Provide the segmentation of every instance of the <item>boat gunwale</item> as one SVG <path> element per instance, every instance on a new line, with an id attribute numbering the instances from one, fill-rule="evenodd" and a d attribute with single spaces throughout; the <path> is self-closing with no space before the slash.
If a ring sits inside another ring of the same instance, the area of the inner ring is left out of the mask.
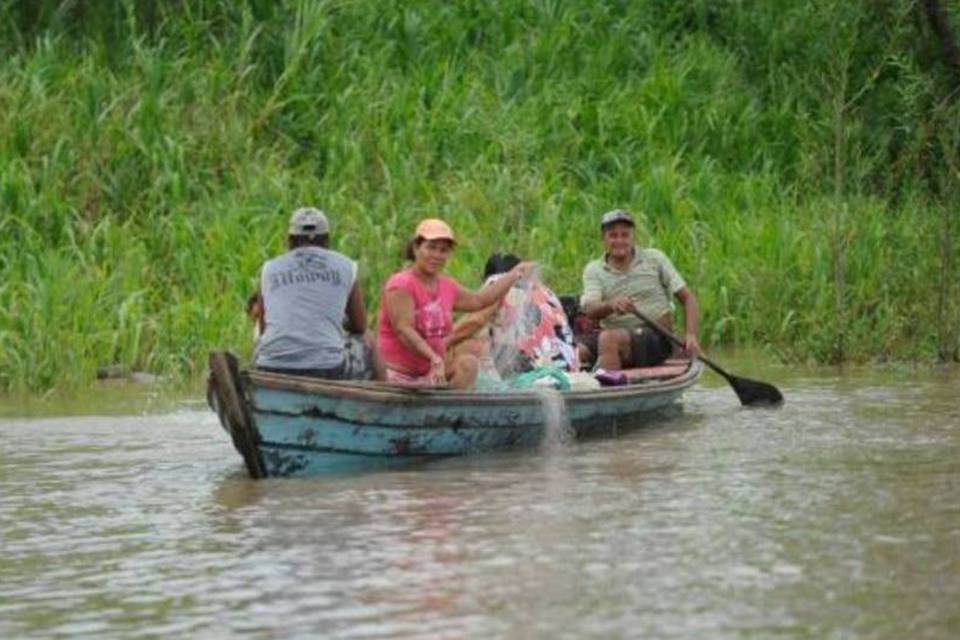
<path id="1" fill-rule="evenodd" d="M 404 387 L 376 381 L 359 381 L 329 380 L 253 370 L 241 371 L 241 377 L 246 385 L 280 391 L 337 396 L 351 399 L 399 404 L 419 405 L 426 404 L 457 405 L 485 402 L 495 402 L 502 405 L 527 404 L 541 401 L 534 390 L 525 390 L 493 393 L 416 387 Z M 691 386 L 703 371 L 703 365 L 698 360 L 691 360 L 683 373 L 669 378 L 652 380 L 630 385 L 605 387 L 587 390 L 561 392 L 566 403 L 574 403 L 622 399 L 667 392 Z"/>

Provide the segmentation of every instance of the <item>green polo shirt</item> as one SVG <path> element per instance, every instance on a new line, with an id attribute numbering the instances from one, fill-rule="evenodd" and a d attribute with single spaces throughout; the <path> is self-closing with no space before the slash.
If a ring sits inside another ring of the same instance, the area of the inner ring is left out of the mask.
<path id="1" fill-rule="evenodd" d="M 652 318 L 658 318 L 672 310 L 672 296 L 686 286 L 683 279 L 664 253 L 652 248 L 635 248 L 633 261 L 626 272 L 619 271 L 607 264 L 605 257 L 589 262 L 583 272 L 583 293 L 581 297 L 581 305 L 591 302 L 601 302 L 621 296 L 631 298 L 640 312 Z M 642 321 L 633 314 L 611 314 L 599 322 L 603 329 L 620 328 L 634 329 L 643 326 Z"/>

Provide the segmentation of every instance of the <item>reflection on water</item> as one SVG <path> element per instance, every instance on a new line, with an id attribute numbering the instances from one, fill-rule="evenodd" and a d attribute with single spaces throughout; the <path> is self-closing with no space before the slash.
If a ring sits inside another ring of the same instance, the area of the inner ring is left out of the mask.
<path id="1" fill-rule="evenodd" d="M 157 415 L 0 420 L 0 635 L 7 637 L 170 635 L 228 635 L 356 637 L 829 637 L 946 638 L 960 634 L 960 500 L 960 377 L 955 373 L 812 375 L 783 380 L 776 376 L 789 402 L 779 411 L 741 409 L 729 389 L 713 378 L 688 394 L 684 410 L 656 427 L 622 437 L 523 453 L 445 460 L 402 471 L 318 479 L 250 481 L 213 415 L 196 406 Z"/>

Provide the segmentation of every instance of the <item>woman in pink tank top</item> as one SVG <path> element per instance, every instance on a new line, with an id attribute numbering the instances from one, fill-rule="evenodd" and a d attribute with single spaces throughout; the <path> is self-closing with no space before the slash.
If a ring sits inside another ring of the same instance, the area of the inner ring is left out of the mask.
<path id="1" fill-rule="evenodd" d="M 385 365 L 388 382 L 429 386 L 448 386 L 460 389 L 473 388 L 477 373 L 477 358 L 471 354 L 464 354 L 454 359 L 449 369 L 444 364 L 447 342 L 452 330 L 452 311 L 477 311 L 501 300 L 515 283 L 530 271 L 532 263 L 521 263 L 503 277 L 475 292 L 465 289 L 453 279 L 441 273 L 456 244 L 452 230 L 443 220 L 427 219 L 419 223 L 408 251 L 408 258 L 414 262 L 409 268 L 392 275 L 385 284 L 381 299 L 379 319 L 379 350 Z"/>

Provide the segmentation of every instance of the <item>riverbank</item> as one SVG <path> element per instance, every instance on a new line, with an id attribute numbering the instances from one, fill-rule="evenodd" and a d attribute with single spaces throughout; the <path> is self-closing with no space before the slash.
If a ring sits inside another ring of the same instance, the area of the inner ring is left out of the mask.
<path id="1" fill-rule="evenodd" d="M 171 379 L 143 382 L 128 378 L 97 380 L 82 387 L 69 387 L 50 390 L 42 394 L 28 392 L 0 394 L 0 419 L 81 416 L 137 416 L 158 415 L 185 410 L 209 411 L 206 402 L 206 375 L 189 380 Z M 821 380 L 834 379 L 840 384 L 895 386 L 909 386 L 910 381 L 918 377 L 931 380 L 960 380 L 960 365 L 955 363 L 919 362 L 892 362 L 869 365 L 846 364 L 842 366 L 812 364 L 806 365 L 783 364 L 773 355 L 754 348 L 718 348 L 710 352 L 711 359 L 732 374 L 771 383 L 783 390 L 811 379 Z M 740 406 L 736 395 L 725 380 L 707 368 L 698 386 L 716 391 L 718 400 L 728 401 L 731 407 Z"/>

